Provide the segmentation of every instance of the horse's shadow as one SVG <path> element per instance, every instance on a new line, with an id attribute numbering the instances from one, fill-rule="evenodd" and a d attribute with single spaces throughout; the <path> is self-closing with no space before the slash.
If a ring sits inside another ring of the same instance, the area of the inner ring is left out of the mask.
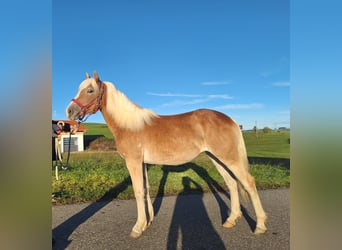
<path id="1" fill-rule="evenodd" d="M 158 191 L 157 196 L 153 202 L 154 214 L 157 215 L 160 209 L 164 195 L 164 191 L 167 180 L 169 174 L 173 172 L 182 172 L 191 169 L 200 177 L 207 183 L 209 189 L 215 198 L 219 206 L 222 222 L 223 224 L 227 218 L 229 214 L 230 210 L 225 201 L 221 198 L 220 194 L 224 195 L 228 199 L 230 200 L 230 195 L 216 180 L 211 177 L 206 169 L 201 167 L 194 163 L 192 162 L 186 164 L 178 166 L 162 166 L 163 174 L 160 183 Z M 256 227 L 256 223 L 254 219 L 252 219 L 248 213 L 246 208 L 241 205 L 241 210 L 243 215 L 250 227 L 253 232 Z M 184 194 L 189 194 L 188 192 Z"/>
<path id="2" fill-rule="evenodd" d="M 119 184 L 112 188 L 101 197 L 98 201 L 91 204 L 56 227 L 51 231 L 55 241 L 52 249 L 66 249 L 71 242 L 69 238 L 74 231 L 81 225 L 116 198 L 119 194 L 127 189 L 131 184 L 132 186 L 130 177 L 127 177 Z M 218 193 L 224 194 L 230 201 L 230 196 L 228 192 L 211 177 L 205 169 L 193 163 L 188 163 L 180 166 L 162 166 L 163 174 L 160 183 L 157 195 L 153 202 L 154 214 L 157 215 L 160 209 L 164 195 L 165 184 L 166 184 L 169 173 L 174 172 L 182 172 L 191 169 L 206 182 L 210 190 L 214 196 L 219 206 L 222 220 L 222 224 L 228 216 L 230 210 L 224 201 Z M 256 224 L 255 220 L 250 217 L 246 209 L 242 205 L 241 207 L 242 213 L 253 232 L 255 230 Z"/>
<path id="3" fill-rule="evenodd" d="M 203 198 L 203 188 L 195 181 L 188 177 L 184 176 L 182 178 L 183 189 L 176 198 L 172 218 L 168 232 L 167 247 L 168 250 L 179 249 L 180 244 L 183 249 L 213 249 L 222 250 L 226 248 L 222 239 L 215 229 L 207 211 L 205 205 Z M 188 193 L 196 193 L 196 195 L 189 196 Z"/>

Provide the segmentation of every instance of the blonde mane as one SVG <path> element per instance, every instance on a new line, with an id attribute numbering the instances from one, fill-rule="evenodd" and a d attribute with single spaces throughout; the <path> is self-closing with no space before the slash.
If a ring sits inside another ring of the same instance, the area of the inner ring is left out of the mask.
<path id="1" fill-rule="evenodd" d="M 107 88 L 107 92 L 106 99 L 107 97 L 106 109 L 107 113 L 114 119 L 116 123 L 120 128 L 124 128 L 129 130 L 136 131 L 142 130 L 146 124 L 151 125 L 153 118 L 157 118 L 158 116 L 156 113 L 149 109 L 143 108 L 129 100 L 125 94 L 121 92 L 117 89 L 115 87 L 112 83 L 108 82 L 104 82 Z"/>

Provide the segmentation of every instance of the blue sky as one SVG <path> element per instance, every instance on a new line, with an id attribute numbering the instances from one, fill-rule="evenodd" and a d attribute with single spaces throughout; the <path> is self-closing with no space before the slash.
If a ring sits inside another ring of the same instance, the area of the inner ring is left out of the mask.
<path id="1" fill-rule="evenodd" d="M 66 119 L 65 108 L 76 93 L 79 85 L 85 78 L 85 72 L 91 73 L 96 70 L 102 80 L 111 82 L 133 101 L 141 106 L 152 109 L 159 114 L 172 114 L 185 112 L 200 108 L 208 108 L 220 111 L 230 116 L 247 129 L 251 129 L 256 123 L 259 128 L 267 126 L 271 128 L 290 125 L 289 36 L 289 2 L 284 0 L 238 1 L 106 1 L 75 1 L 60 0 L 53 1 L 52 10 L 53 18 L 52 29 L 52 119 Z M 99 113 L 88 118 L 88 122 L 105 122 Z"/>

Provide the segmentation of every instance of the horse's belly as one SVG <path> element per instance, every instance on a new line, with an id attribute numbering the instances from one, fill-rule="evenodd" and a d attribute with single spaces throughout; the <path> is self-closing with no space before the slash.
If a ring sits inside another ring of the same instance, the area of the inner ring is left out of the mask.
<path id="1" fill-rule="evenodd" d="M 144 162 L 149 164 L 153 164 L 174 165 L 180 165 L 188 162 L 192 160 L 196 157 L 197 157 L 200 152 L 202 151 L 196 148 L 179 150 L 166 149 L 162 149 L 160 148 L 159 150 L 151 151 L 145 151 L 144 156 Z"/>
<path id="2" fill-rule="evenodd" d="M 150 164 L 170 165 L 181 165 L 186 163 L 189 162 L 195 158 L 196 157 L 191 157 L 193 158 L 188 158 L 178 159 L 173 158 L 155 159 L 148 159 L 144 160 L 145 163 Z"/>

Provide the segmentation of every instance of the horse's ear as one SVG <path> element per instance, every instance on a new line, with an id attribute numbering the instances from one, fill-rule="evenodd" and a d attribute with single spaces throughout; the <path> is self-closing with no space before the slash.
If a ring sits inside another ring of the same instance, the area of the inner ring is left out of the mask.
<path id="1" fill-rule="evenodd" d="M 94 76 L 93 76 L 96 82 L 99 82 L 100 80 L 97 72 L 95 70 L 94 72 Z"/>
<path id="2" fill-rule="evenodd" d="M 86 72 L 86 79 L 90 78 L 90 74 L 89 76 L 88 72 Z"/>

